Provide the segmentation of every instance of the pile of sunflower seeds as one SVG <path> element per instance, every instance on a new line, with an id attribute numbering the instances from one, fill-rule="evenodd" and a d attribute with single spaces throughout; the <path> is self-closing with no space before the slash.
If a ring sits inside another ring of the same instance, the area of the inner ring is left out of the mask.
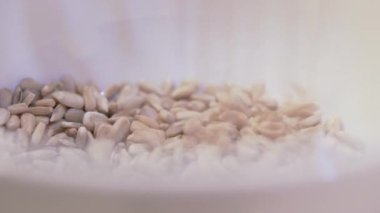
<path id="1" fill-rule="evenodd" d="M 184 81 L 178 85 L 171 82 L 165 82 L 160 85 L 156 85 L 145 82 L 134 83 L 126 82 L 113 85 L 101 92 L 96 84 L 75 82 L 71 77 L 65 77 L 57 81 L 46 83 L 40 83 L 31 78 L 24 78 L 13 90 L 0 88 L 0 125 L 3 130 L 16 133 L 17 142 L 23 144 L 26 152 L 49 147 L 63 147 L 82 150 L 95 160 L 109 160 L 120 161 L 120 153 L 125 153 L 129 156 L 135 156 L 142 152 L 154 155 L 159 152 L 160 156 L 170 155 L 174 159 L 178 154 L 186 157 L 187 153 L 202 152 L 202 147 L 220 155 L 253 156 L 252 149 L 248 149 L 250 143 L 257 141 L 265 141 L 265 143 L 279 143 L 285 138 L 310 137 L 319 134 L 332 136 L 338 140 L 350 143 L 352 139 L 343 130 L 343 125 L 339 118 L 323 120 L 317 104 L 309 101 L 286 102 L 281 103 L 267 96 L 265 85 L 253 85 L 247 88 L 235 85 L 203 85 L 195 81 Z"/>

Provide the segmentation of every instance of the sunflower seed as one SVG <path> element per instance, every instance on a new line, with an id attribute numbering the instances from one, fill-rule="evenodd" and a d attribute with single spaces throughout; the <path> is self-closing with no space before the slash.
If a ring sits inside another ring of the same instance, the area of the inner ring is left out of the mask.
<path id="1" fill-rule="evenodd" d="M 53 92 L 52 96 L 59 102 L 64 105 L 69 107 L 81 109 L 84 105 L 84 101 L 82 97 L 79 95 L 74 93 L 63 91 L 55 91 L 57 92 Z"/>
<path id="2" fill-rule="evenodd" d="M 139 115 L 135 117 L 137 120 L 143 123 L 149 127 L 156 129 L 160 128 L 159 127 L 159 125 L 157 121 L 147 116 L 143 115 Z"/>
<path id="3" fill-rule="evenodd" d="M 50 94 L 56 89 L 58 84 L 56 82 L 53 82 L 49 83 L 42 87 L 41 91 L 41 95 L 44 97 Z"/>
<path id="4" fill-rule="evenodd" d="M 64 105 L 60 104 L 58 104 L 54 109 L 51 116 L 50 120 L 51 122 L 55 122 L 61 120 L 64 116 L 66 112 L 66 107 Z"/>
<path id="5" fill-rule="evenodd" d="M 179 99 L 186 98 L 190 97 L 196 90 L 197 88 L 195 84 L 183 84 L 177 88 L 171 93 L 171 97 L 175 99 Z"/>
<path id="6" fill-rule="evenodd" d="M 147 82 L 139 82 L 139 84 L 138 85 L 140 90 L 146 93 L 153 93 L 159 95 L 161 95 L 161 91 L 158 88 L 151 84 Z"/>
<path id="7" fill-rule="evenodd" d="M 6 124 L 6 127 L 10 130 L 15 130 L 19 128 L 20 126 L 20 120 L 18 116 L 16 115 L 12 115 L 8 120 Z"/>
<path id="8" fill-rule="evenodd" d="M 67 110 L 64 117 L 65 119 L 66 120 L 71 122 L 75 122 L 82 123 L 84 114 L 84 111 L 79 109 L 72 109 L 74 108 Z"/>
<path id="9" fill-rule="evenodd" d="M 87 142 L 87 134 L 88 136 L 87 129 L 83 126 L 79 128 L 78 131 L 76 135 L 76 143 L 79 148 L 84 148 L 86 146 Z"/>
<path id="10" fill-rule="evenodd" d="M 339 131 L 343 131 L 344 129 L 343 124 L 340 118 L 336 117 L 332 117 L 334 118 L 331 118 L 326 121 L 325 128 L 326 133 L 334 133 Z"/>
<path id="11" fill-rule="evenodd" d="M 118 84 L 114 84 L 110 86 L 110 88 L 109 86 L 105 92 L 105 96 L 108 98 L 106 99 L 113 100 L 118 93 L 119 93 L 122 88 L 122 86 Z"/>
<path id="12" fill-rule="evenodd" d="M 128 136 L 130 127 L 130 121 L 125 117 L 121 117 L 114 123 L 112 131 L 112 136 L 114 140 L 118 142 L 122 141 Z"/>
<path id="13" fill-rule="evenodd" d="M 134 132 L 135 131 L 139 129 L 145 129 L 149 128 L 148 126 L 141 122 L 136 120 L 135 120 L 131 123 L 130 127 L 130 131 Z"/>
<path id="14" fill-rule="evenodd" d="M 9 110 L 11 114 L 21 114 L 28 111 L 28 106 L 24 103 L 19 103 L 11 105 L 8 107 L 8 111 Z"/>
<path id="15" fill-rule="evenodd" d="M 102 113 L 107 114 L 109 111 L 109 104 L 107 98 L 99 93 L 97 93 L 96 96 L 96 102 L 97 110 Z"/>
<path id="16" fill-rule="evenodd" d="M 22 88 L 21 90 L 20 86 L 17 86 L 13 92 L 12 97 L 12 104 L 16 104 L 21 102 L 19 101 L 23 101 L 21 99 Z"/>
<path id="17" fill-rule="evenodd" d="M 170 112 L 166 110 L 161 110 L 159 113 L 159 119 L 163 121 L 164 122 L 168 123 L 172 123 L 176 120 L 175 115 Z"/>
<path id="18" fill-rule="evenodd" d="M 6 89 L 0 89 L 0 108 L 6 108 L 12 104 L 12 92 L 10 90 Z"/>
<path id="19" fill-rule="evenodd" d="M 33 114 L 29 113 L 25 113 L 21 115 L 20 120 L 21 124 L 21 128 L 30 135 L 32 134 L 34 129 L 36 125 L 36 123 L 35 116 Z"/>
<path id="20" fill-rule="evenodd" d="M 27 90 L 31 89 L 32 90 L 41 90 L 43 86 L 43 85 L 34 80 L 35 79 L 29 78 L 26 78 L 22 79 L 19 85 L 20 85 L 21 89 Z"/>
<path id="21" fill-rule="evenodd" d="M 56 103 L 54 99 L 50 98 L 44 98 L 46 99 L 41 99 L 36 101 L 34 104 L 35 106 L 48 107 L 55 107 Z"/>
<path id="22" fill-rule="evenodd" d="M 7 110 L 8 109 L 0 108 L 0 126 L 2 126 L 7 123 L 7 122 L 9 119 L 11 115 L 9 111 Z"/>
<path id="23" fill-rule="evenodd" d="M 201 114 L 200 112 L 194 111 L 180 111 L 176 113 L 176 119 L 179 120 L 184 120 L 192 118 L 196 118 L 200 116 Z"/>
<path id="24" fill-rule="evenodd" d="M 128 136 L 127 140 L 136 143 L 140 143 L 150 145 L 151 147 L 155 147 L 161 145 L 165 140 L 165 134 L 162 130 L 158 130 L 149 128 L 145 129 L 138 129 Z"/>
<path id="25" fill-rule="evenodd" d="M 183 132 L 183 128 L 184 124 L 183 122 L 177 122 L 175 123 L 174 123 L 167 128 L 166 132 L 166 136 L 169 137 L 173 137 L 178 135 L 182 133 Z"/>
<path id="26" fill-rule="evenodd" d="M 82 126 L 82 123 L 73 122 L 63 121 L 61 123 L 61 127 L 66 129 L 69 128 L 78 128 Z"/>
<path id="27" fill-rule="evenodd" d="M 77 128 L 68 128 L 70 129 L 66 129 L 65 133 L 70 137 L 71 137 L 75 138 L 77 134 L 77 130 L 78 132 Z"/>
<path id="28" fill-rule="evenodd" d="M 276 122 L 264 121 L 258 125 L 258 130 L 257 128 L 258 133 L 259 133 L 269 138 L 274 139 L 284 135 L 286 132 L 286 128 L 284 123 L 280 122 Z"/>
<path id="29" fill-rule="evenodd" d="M 108 122 L 108 118 L 105 115 L 98 112 L 86 112 L 84 115 L 83 119 L 83 123 L 86 128 L 90 130 L 93 130 L 96 124 L 101 123 L 106 123 Z"/>
<path id="30" fill-rule="evenodd" d="M 29 110 L 28 111 L 33 114 L 37 116 L 50 116 L 53 112 L 53 108 L 51 107 L 44 107 L 40 106 L 37 106 L 33 107 L 29 107 Z"/>
<path id="31" fill-rule="evenodd" d="M 49 124 L 49 117 L 43 116 L 35 116 L 36 123 L 40 123 L 39 122 L 43 123 L 47 125 Z"/>
<path id="32" fill-rule="evenodd" d="M 317 114 L 316 114 L 299 121 L 299 123 L 298 124 L 300 128 L 305 128 L 312 127 L 318 125 L 321 121 L 321 116 Z"/>
<path id="33" fill-rule="evenodd" d="M 235 125 L 240 129 L 248 123 L 248 117 L 243 113 L 238 111 L 230 110 L 228 111 L 226 111 L 221 114 L 220 113 L 219 119 L 222 121 L 226 121 Z"/>
<path id="34" fill-rule="evenodd" d="M 83 88 L 83 92 L 84 106 L 86 111 L 95 111 L 96 107 L 96 101 L 95 92 L 95 88 L 92 86 L 84 86 Z"/>

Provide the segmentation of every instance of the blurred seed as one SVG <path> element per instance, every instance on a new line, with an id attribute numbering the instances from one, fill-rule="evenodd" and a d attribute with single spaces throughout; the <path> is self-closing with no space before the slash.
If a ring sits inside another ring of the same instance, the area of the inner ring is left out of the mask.
<path id="1" fill-rule="evenodd" d="M 50 94 L 56 89 L 58 84 L 56 82 L 52 82 L 50 83 L 49 83 L 44 86 L 43 87 L 41 90 L 41 95 L 44 97 Z"/>
<path id="2" fill-rule="evenodd" d="M 33 107 L 29 107 L 29 110 L 28 111 L 33 114 L 37 116 L 50 116 L 53 112 L 53 108 L 51 107 L 44 107 L 40 106 L 37 106 Z"/>
<path id="3" fill-rule="evenodd" d="M 118 84 L 114 84 L 112 85 L 106 89 L 105 94 L 105 95 L 109 100 L 113 100 L 118 93 L 119 93 L 122 88 L 122 86 Z"/>
<path id="4" fill-rule="evenodd" d="M 55 122 L 61 120 L 64 116 L 66 112 L 66 107 L 64 105 L 60 104 L 58 104 L 54 109 L 51 116 L 50 120 L 51 122 Z"/>
<path id="5" fill-rule="evenodd" d="M 83 92 L 84 106 L 86 111 L 95 111 L 96 107 L 96 101 L 95 92 L 95 88 L 93 86 L 87 85 L 83 87 Z"/>
<path id="6" fill-rule="evenodd" d="M 71 122 L 75 122 L 82 123 L 84 114 L 84 111 L 79 109 L 75 109 L 71 108 L 72 109 L 67 110 L 64 117 L 65 119 L 66 120 Z"/>
<path id="7" fill-rule="evenodd" d="M 46 99 L 41 99 L 36 101 L 34 104 L 35 106 L 48 107 L 55 107 L 56 103 L 54 99 L 50 98 L 44 98 Z"/>
<path id="8" fill-rule="evenodd" d="M 7 123 L 7 122 L 9 119 L 11 115 L 9 111 L 7 110 L 8 109 L 0 108 L 0 126 L 2 126 Z"/>
<path id="9" fill-rule="evenodd" d="M 16 104 L 21 102 L 22 100 L 21 101 L 21 96 L 22 90 L 20 86 L 17 86 L 13 92 L 12 97 L 12 104 Z"/>
<path id="10" fill-rule="evenodd" d="M 8 120 L 6 124 L 6 127 L 10 130 L 15 130 L 19 128 L 20 126 L 20 120 L 18 116 L 16 115 L 12 115 Z"/>
<path id="11" fill-rule="evenodd" d="M 162 108 L 161 104 L 161 100 L 160 97 L 154 94 L 149 94 L 146 99 L 147 103 L 157 111 L 161 110 Z"/>
<path id="12" fill-rule="evenodd" d="M 265 84 L 259 84 L 252 86 L 252 87 L 250 91 L 252 100 L 257 100 L 259 99 L 264 95 L 266 88 Z"/>
<path id="13" fill-rule="evenodd" d="M 23 103 L 24 103 L 28 106 L 33 102 L 36 96 L 33 92 L 31 92 L 28 90 L 27 90 L 23 92 L 24 99 L 23 97 Z"/>
<path id="14" fill-rule="evenodd" d="M 34 80 L 35 79 L 29 78 L 26 78 L 22 79 L 19 85 L 20 85 L 21 89 L 28 90 L 30 89 L 35 90 L 41 90 L 43 86 L 43 85 Z"/>
<path id="15" fill-rule="evenodd" d="M 175 115 L 170 112 L 166 110 L 161 110 L 159 113 L 159 119 L 167 123 L 172 123 L 176 120 Z"/>
<path id="16" fill-rule="evenodd" d="M 149 128 L 148 126 L 141 122 L 136 120 L 135 120 L 131 123 L 130 127 L 130 131 L 134 132 L 135 131 L 139 129 L 145 129 Z"/>
<path id="17" fill-rule="evenodd" d="M 74 78 L 70 76 L 64 76 L 61 80 L 62 86 L 63 88 L 62 89 L 69 92 L 74 93 L 76 92 L 76 86 Z"/>
<path id="18" fill-rule="evenodd" d="M 146 93 L 153 93 L 159 95 L 161 95 L 161 91 L 158 88 L 151 84 L 147 82 L 142 82 L 144 81 L 140 82 L 139 83 L 138 85 L 140 90 Z"/>
<path id="19" fill-rule="evenodd" d="M 130 122 L 126 117 L 122 117 L 116 121 L 113 126 L 112 132 L 112 136 L 114 140 L 118 142 L 122 141 L 126 138 L 129 133 L 130 126 Z"/>
<path id="20" fill-rule="evenodd" d="M 8 89 L 0 89 L 0 108 L 8 108 L 12 103 L 12 92 Z"/>
<path id="21" fill-rule="evenodd" d="M 180 111 L 176 113 L 176 119 L 179 120 L 185 120 L 187 119 L 199 117 L 202 114 L 196 111 Z"/>
<path id="22" fill-rule="evenodd" d="M 78 130 L 75 128 L 68 128 L 70 129 L 66 129 L 65 133 L 69 136 L 75 138 L 77 134 Z"/>
<path id="23" fill-rule="evenodd" d="M 264 106 L 270 110 L 274 111 L 278 109 L 278 104 L 276 100 L 268 98 L 262 98 L 260 101 Z"/>
<path id="24" fill-rule="evenodd" d="M 321 121 L 321 116 L 317 114 L 315 114 L 300 121 L 298 124 L 300 128 L 306 128 L 318 125 Z"/>
<path id="25" fill-rule="evenodd" d="M 183 132 L 183 128 L 184 124 L 183 122 L 177 122 L 172 124 L 167 128 L 166 132 L 166 136 L 169 137 L 173 137 L 178 135 L 182 133 Z"/>
<path id="26" fill-rule="evenodd" d="M 32 134 L 34 129 L 36 125 L 36 123 L 35 116 L 33 114 L 29 113 L 25 113 L 21 115 L 20 120 L 21 124 L 21 128 L 30 135 Z"/>
<path id="27" fill-rule="evenodd" d="M 59 102 L 64 105 L 69 107 L 81 109 L 84 105 L 84 101 L 82 97 L 79 95 L 74 93 L 63 91 L 55 91 L 57 92 L 53 92 L 52 96 Z"/>
<path id="28" fill-rule="evenodd" d="M 49 124 L 49 117 L 43 116 L 35 116 L 35 119 L 36 123 L 40 123 L 39 122 L 43 123 L 47 125 Z"/>
<path id="29" fill-rule="evenodd" d="M 197 88 L 195 84 L 183 84 L 177 88 L 171 93 L 171 97 L 175 99 L 187 98 L 191 96 L 196 90 Z"/>
<path id="30" fill-rule="evenodd" d="M 128 136 L 127 140 L 135 143 L 139 143 L 146 144 L 152 147 L 156 147 L 164 143 L 165 139 L 165 134 L 162 130 L 158 130 L 149 128 L 145 129 L 138 129 Z"/>
<path id="31" fill-rule="evenodd" d="M 243 113 L 238 111 L 230 110 L 228 111 L 226 111 L 221 114 L 220 113 L 219 119 L 223 121 L 226 121 L 235 125 L 240 129 L 248 123 L 248 117 Z"/>
<path id="32" fill-rule="evenodd" d="M 139 115 L 135 117 L 137 120 L 152 128 L 157 129 L 159 128 L 159 125 L 157 121 L 147 116 L 143 115 Z"/>
<path id="33" fill-rule="evenodd" d="M 76 136 L 76 143 L 79 148 L 84 148 L 86 146 L 87 142 L 87 129 L 83 126 L 79 128 L 77 133 Z"/>
<path id="34" fill-rule="evenodd" d="M 194 100 L 201 101 L 205 103 L 208 103 L 212 101 L 215 101 L 215 97 L 211 95 L 198 93 L 199 94 L 192 94 L 191 99 Z"/>
<path id="35" fill-rule="evenodd" d="M 94 133 L 96 139 L 112 139 L 112 126 L 110 124 L 106 123 L 98 123 L 96 127 Z"/>
<path id="36" fill-rule="evenodd" d="M 258 125 L 258 129 L 257 129 L 259 133 L 269 138 L 274 139 L 284 135 L 286 132 L 286 128 L 283 122 L 276 122 L 264 121 Z"/>
<path id="37" fill-rule="evenodd" d="M 115 114 L 118 110 L 118 104 L 115 102 L 110 102 L 109 105 L 109 112 L 111 115 Z"/>
<path id="38" fill-rule="evenodd" d="M 161 86 L 162 94 L 167 94 L 165 95 L 171 94 L 171 93 L 173 90 L 174 86 L 172 82 L 170 81 L 164 81 Z"/>
<path id="39" fill-rule="evenodd" d="M 163 130 L 167 130 L 169 128 L 169 124 L 165 123 L 160 123 L 159 126 L 160 129 Z"/>
<path id="40" fill-rule="evenodd" d="M 326 133 L 334 133 L 339 131 L 343 131 L 344 129 L 343 123 L 342 122 L 340 118 L 336 117 L 333 117 L 331 118 L 326 121 L 325 128 Z"/>
<path id="41" fill-rule="evenodd" d="M 28 106 L 24 103 L 19 103 L 11 105 L 8 107 L 8 111 L 9 110 L 11 114 L 20 114 L 28 111 Z"/>
<path id="42" fill-rule="evenodd" d="M 58 122 L 51 123 L 48 128 L 47 131 L 47 136 L 50 137 L 57 134 L 58 133 L 62 132 L 64 129 L 62 128 L 61 121 L 56 121 Z"/>
<path id="43" fill-rule="evenodd" d="M 82 126 L 82 123 L 73 122 L 63 121 L 61 123 L 61 127 L 66 129 L 67 128 L 78 128 Z"/>
<path id="44" fill-rule="evenodd" d="M 108 118 L 105 115 L 98 112 L 86 112 L 84 115 L 83 119 L 83 123 L 85 127 L 89 130 L 93 130 L 96 124 L 101 123 L 106 123 L 108 122 Z"/>
<path id="45" fill-rule="evenodd" d="M 288 116 L 291 117 L 297 117 L 304 118 L 308 117 L 312 115 L 318 110 L 318 106 L 316 104 L 312 103 L 302 103 L 304 104 L 299 104 L 287 107 L 284 111 L 283 113 Z"/>
<path id="46" fill-rule="evenodd" d="M 97 110 L 102 113 L 107 114 L 109 111 L 109 104 L 107 98 L 99 93 L 96 96 L 96 100 Z"/>

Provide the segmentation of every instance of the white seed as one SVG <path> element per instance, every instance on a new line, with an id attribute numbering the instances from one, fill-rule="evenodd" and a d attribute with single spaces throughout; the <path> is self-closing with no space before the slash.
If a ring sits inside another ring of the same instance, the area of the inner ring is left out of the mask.
<path id="1" fill-rule="evenodd" d="M 97 110 L 102 113 L 107 114 L 109 111 L 109 104 L 107 98 L 99 93 L 96 96 L 96 100 Z"/>
<path id="2" fill-rule="evenodd" d="M 340 118 L 336 117 L 335 117 L 328 119 L 325 124 L 325 131 L 328 133 L 334 133 L 339 131 L 343 131 L 344 129 L 343 124 Z"/>
<path id="3" fill-rule="evenodd" d="M 57 92 L 53 92 L 52 96 L 59 102 L 64 105 L 69 107 L 81 109 L 84 105 L 84 101 L 82 97 L 79 95 L 71 92 L 61 91 L 55 91 Z"/>
<path id="4" fill-rule="evenodd" d="M 171 97 L 175 99 L 187 98 L 191 96 L 196 90 L 197 88 L 195 84 L 183 84 L 177 88 L 171 93 Z"/>
<path id="5" fill-rule="evenodd" d="M 67 128 L 78 128 L 82 126 L 82 123 L 73 122 L 63 121 L 61 123 L 61 127 L 66 129 Z"/>
<path id="6" fill-rule="evenodd" d="M 25 78 L 21 80 L 20 85 L 21 89 L 26 90 L 30 90 L 28 89 L 35 90 L 41 90 L 43 86 L 43 85 L 34 80 L 35 79 L 29 78 Z"/>
<path id="7" fill-rule="evenodd" d="M 176 119 L 174 114 L 166 110 L 160 110 L 159 115 L 159 119 L 164 122 L 169 123 L 173 123 Z"/>
<path id="8" fill-rule="evenodd" d="M 84 148 L 86 146 L 88 137 L 87 129 L 83 126 L 79 128 L 76 136 L 76 143 L 79 148 Z"/>
<path id="9" fill-rule="evenodd" d="M 50 98 L 44 98 L 46 99 L 41 99 L 36 101 L 34 104 L 35 106 L 50 107 L 55 107 L 56 103 L 54 99 Z"/>
<path id="10" fill-rule="evenodd" d="M 147 95 L 146 99 L 147 103 L 157 111 L 161 110 L 162 108 L 161 103 L 162 105 L 160 97 L 154 94 L 150 94 L 148 95 Z"/>
<path id="11" fill-rule="evenodd" d="M 87 85 L 83 87 L 83 91 L 84 107 L 86 111 L 95 111 L 96 107 L 96 101 L 95 92 L 95 88 L 93 86 Z"/>
<path id="12" fill-rule="evenodd" d="M 58 84 L 56 82 L 52 82 L 50 83 L 49 83 L 42 87 L 41 91 L 41 95 L 45 97 L 46 96 L 50 94 L 56 89 Z"/>
<path id="13" fill-rule="evenodd" d="M 297 117 L 304 118 L 308 117 L 312 115 L 318 110 L 318 106 L 316 104 L 312 103 L 304 103 L 302 104 L 292 105 L 285 108 L 283 113 L 288 116 L 291 117 Z"/>
<path id="14" fill-rule="evenodd" d="M 270 98 L 264 97 L 266 98 L 261 98 L 260 101 L 264 106 L 270 110 L 274 111 L 278 109 L 278 104 L 276 100 Z"/>
<path id="15" fill-rule="evenodd" d="M 205 103 L 201 101 L 192 101 L 188 102 L 186 106 L 189 110 L 200 111 L 204 111 L 206 108 L 207 107 Z"/>
<path id="16" fill-rule="evenodd" d="M 111 100 L 114 99 L 115 96 L 119 93 L 122 88 L 122 86 L 117 84 L 114 84 L 110 86 L 110 88 L 109 86 L 105 92 L 105 97 L 106 95 L 107 99 Z"/>
<path id="17" fill-rule="evenodd" d="M 21 124 L 21 128 L 30 135 L 31 135 L 36 125 L 36 123 L 35 116 L 33 114 L 29 113 L 25 113 L 21 115 L 20 120 Z"/>
<path id="18" fill-rule="evenodd" d="M 53 108 L 51 107 L 44 107 L 40 106 L 36 106 L 34 107 L 29 107 L 28 112 L 29 112 L 37 116 L 50 116 L 53 112 Z"/>
<path id="19" fill-rule="evenodd" d="M 130 122 L 128 118 L 124 117 L 121 117 L 114 123 L 112 131 L 112 136 L 114 140 L 118 142 L 122 141 L 126 138 L 129 133 L 130 126 Z"/>
<path id="20" fill-rule="evenodd" d="M 284 123 L 280 122 L 275 122 L 265 121 L 261 123 L 260 123 L 257 128 L 258 132 L 259 133 L 269 138 L 274 139 L 284 135 L 286 132 L 286 128 Z"/>
<path id="21" fill-rule="evenodd" d="M 24 113 L 28 111 L 28 106 L 24 103 L 18 103 L 16 104 L 11 105 L 8 107 L 8 111 L 9 110 L 11 114 L 15 115 Z"/>
<path id="22" fill-rule="evenodd" d="M 138 129 L 128 136 L 127 140 L 136 143 L 141 143 L 149 145 L 153 147 L 155 147 L 161 145 L 165 140 L 165 134 L 162 130 L 158 130 L 149 128 L 145 129 Z"/>
<path id="23" fill-rule="evenodd" d="M 34 145 L 38 145 L 42 143 L 42 139 L 44 135 L 46 128 L 46 124 L 42 123 L 38 123 L 33 132 L 31 138 L 31 144 Z"/>
<path id="24" fill-rule="evenodd" d="M 61 120 L 64 116 L 66 112 L 66 107 L 64 105 L 60 104 L 58 104 L 54 109 L 51 116 L 50 120 L 51 122 L 55 122 Z"/>
<path id="25" fill-rule="evenodd" d="M 130 131 L 134 132 L 135 131 L 141 129 L 145 129 L 149 128 L 148 126 L 141 122 L 136 120 L 135 120 L 131 123 L 130 127 Z"/>
<path id="26" fill-rule="evenodd" d="M 140 90 L 146 93 L 153 93 L 159 95 L 161 95 L 161 91 L 158 88 L 151 84 L 147 82 L 142 82 L 144 81 L 140 82 L 139 83 L 138 85 Z"/>
<path id="27" fill-rule="evenodd" d="M 117 101 L 118 107 L 120 110 L 125 109 L 131 110 L 133 109 L 140 108 L 141 106 L 145 101 L 145 96 L 141 95 L 131 96 L 132 95 L 128 96 L 120 96 Z"/>
<path id="28" fill-rule="evenodd" d="M 108 118 L 103 114 L 98 112 L 86 112 L 84 115 L 83 119 L 83 123 L 86 128 L 90 130 L 93 130 L 96 124 L 102 123 L 106 123 L 108 122 Z"/>
<path id="29" fill-rule="evenodd" d="M 246 125 L 247 125 L 248 121 L 248 117 L 243 113 L 238 111 L 233 110 L 229 110 L 224 112 L 219 116 L 219 120 L 224 121 L 230 122 L 231 123 L 237 126 L 239 129 Z"/>
<path id="30" fill-rule="evenodd" d="M 49 117 L 43 116 L 35 116 L 35 119 L 36 123 L 40 123 L 39 122 L 43 123 L 47 125 L 49 124 Z"/>
<path id="31" fill-rule="evenodd" d="M 66 120 L 72 122 L 76 122 L 81 123 L 83 121 L 84 111 L 79 109 L 75 109 L 71 108 L 72 109 L 67 110 L 64 117 L 65 119 Z"/>
<path id="32" fill-rule="evenodd" d="M 0 108 L 0 126 L 2 126 L 7 123 L 7 122 L 9 119 L 11 115 L 9 111 L 7 110 L 8 109 Z"/>
<path id="33" fill-rule="evenodd" d="M 200 112 L 194 111 L 181 111 L 176 113 L 176 119 L 179 120 L 184 120 L 192 118 L 196 118 L 200 116 L 201 114 Z"/>
<path id="34" fill-rule="evenodd" d="M 182 133 L 183 131 L 184 123 L 182 122 L 178 122 L 174 123 L 167 128 L 166 132 L 166 136 L 169 137 L 173 137 L 178 135 Z"/>
<path id="35" fill-rule="evenodd" d="M 66 129 L 65 133 L 69 136 L 75 138 L 77 134 L 77 130 L 78 132 L 77 128 L 68 128 L 70 129 Z"/>
<path id="36" fill-rule="evenodd" d="M 8 108 L 12 103 L 12 92 L 8 89 L 0 89 L 0 108 Z"/>
<path id="37" fill-rule="evenodd" d="M 9 119 L 6 124 L 6 127 L 10 130 L 15 130 L 19 128 L 20 126 L 20 120 L 18 116 L 16 115 L 12 115 Z"/>
<path id="38" fill-rule="evenodd" d="M 139 115 L 135 117 L 137 120 L 143 123 L 149 127 L 156 129 L 160 128 L 159 127 L 159 125 L 157 121 L 147 116 L 143 115 Z"/>
<path id="39" fill-rule="evenodd" d="M 318 114 L 314 114 L 316 115 L 313 115 L 302 120 L 298 123 L 298 126 L 301 128 L 305 128 L 312 127 L 318 125 L 321 121 L 321 116 Z"/>
<path id="40" fill-rule="evenodd" d="M 193 94 L 191 97 L 192 100 L 196 100 L 201 101 L 205 103 L 208 103 L 216 100 L 216 98 L 214 96 L 206 94 Z"/>
<path id="41" fill-rule="evenodd" d="M 21 97 L 22 90 L 20 86 L 17 86 L 13 92 L 12 97 L 12 104 L 15 104 L 20 103 L 22 96 Z"/>
<path id="42" fill-rule="evenodd" d="M 23 95 L 24 95 L 23 103 L 24 103 L 28 106 L 35 100 L 36 96 L 33 92 L 30 92 L 29 90 L 25 90 L 27 91 L 24 91 Z"/>

